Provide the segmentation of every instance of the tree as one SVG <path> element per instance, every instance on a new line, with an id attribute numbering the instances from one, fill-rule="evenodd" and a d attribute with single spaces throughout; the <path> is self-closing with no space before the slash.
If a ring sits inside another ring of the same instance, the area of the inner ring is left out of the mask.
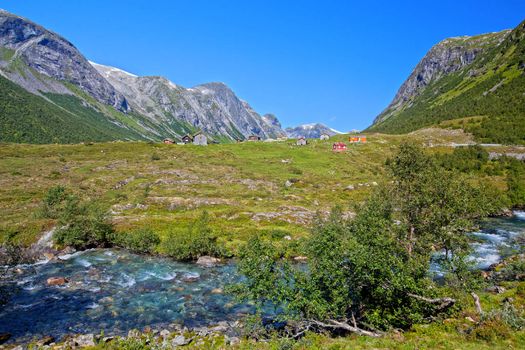
<path id="1" fill-rule="evenodd" d="M 448 309 L 455 303 L 454 299 L 441 296 L 442 290 L 429 278 L 428 269 L 434 250 L 446 248 L 448 257 L 464 261 L 462 253 L 467 245 L 466 231 L 470 228 L 473 219 L 486 213 L 486 208 L 478 204 L 482 191 L 471 186 L 460 176 L 437 167 L 433 160 L 415 145 L 404 144 L 388 165 L 393 183 L 379 187 L 358 209 L 354 220 L 343 220 L 340 210 L 335 209 L 327 220 L 318 219 L 305 243 L 307 259 L 307 268 L 298 268 L 287 261 L 272 244 L 259 237 L 252 238 L 241 252 L 238 269 L 246 278 L 231 289 L 243 300 L 252 301 L 261 308 L 273 304 L 276 314 L 287 320 L 294 320 L 299 329 L 320 329 L 335 329 L 378 337 L 382 331 L 392 327 L 405 328 Z"/>

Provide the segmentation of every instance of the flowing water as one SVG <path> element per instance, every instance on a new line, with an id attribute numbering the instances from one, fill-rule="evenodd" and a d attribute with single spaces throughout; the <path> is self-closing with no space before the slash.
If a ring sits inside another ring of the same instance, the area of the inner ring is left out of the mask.
<path id="1" fill-rule="evenodd" d="M 24 341 L 48 335 L 58 338 L 70 333 L 97 333 L 102 330 L 107 334 L 126 334 L 130 329 L 146 327 L 161 328 L 173 323 L 179 323 L 190 327 L 210 325 L 223 320 L 235 320 L 252 311 L 249 306 L 237 304 L 231 298 L 220 291 L 226 285 L 238 279 L 234 263 L 210 268 L 204 268 L 188 263 L 179 263 L 165 258 L 140 256 L 121 250 L 107 249 L 86 251 L 64 256 L 60 260 L 32 265 L 19 266 L 20 271 L 11 270 L 12 277 L 3 282 L 2 291 L 8 292 L 6 305 L 0 306 L 0 333 L 8 332 L 14 337 L 10 340 Z M 480 231 L 471 234 L 478 240 L 473 245 L 475 252 L 472 257 L 477 268 L 484 269 L 501 260 L 500 248 L 508 245 L 512 238 L 525 230 L 525 212 L 516 212 L 513 218 L 495 218 L 487 220 Z M 62 286 L 47 286 L 48 277 L 67 277 L 69 283 Z"/>
<path id="2" fill-rule="evenodd" d="M 160 328 L 172 323 L 179 323 L 191 327 L 208 325 L 224 320 L 233 320 L 251 311 L 248 307 L 233 303 L 231 297 L 224 295 L 220 289 L 237 278 L 234 263 L 210 268 L 204 268 L 188 263 L 180 263 L 158 257 L 144 257 L 121 250 L 90 250 L 62 257 L 62 260 L 20 267 L 23 272 L 16 275 L 16 282 L 9 286 L 10 294 L 8 303 L 0 311 L 0 333 L 8 332 L 19 341 L 51 335 L 57 338 L 70 333 L 97 333 L 104 329 L 105 334 L 123 334 L 131 329 L 149 326 Z M 48 277 L 67 277 L 68 283 L 62 286 L 47 286 Z"/>

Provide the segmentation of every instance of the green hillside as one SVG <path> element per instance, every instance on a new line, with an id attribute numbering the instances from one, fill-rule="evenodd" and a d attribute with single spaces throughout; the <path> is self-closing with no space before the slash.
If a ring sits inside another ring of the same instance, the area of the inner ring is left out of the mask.
<path id="1" fill-rule="evenodd" d="M 76 97 L 64 95 L 53 95 L 47 96 L 55 102 L 50 102 L 42 97 L 30 93 L 0 75 L 0 126 L 0 142 L 30 143 L 76 143 L 86 141 L 106 141 L 118 139 L 126 139 L 137 140 L 142 138 L 139 134 L 131 129 L 123 128 L 115 124 L 106 115 L 87 106 L 81 100 Z"/>
<path id="2" fill-rule="evenodd" d="M 402 109 L 388 118 L 371 126 L 368 131 L 373 131 L 389 133 L 407 133 L 427 126 L 436 125 L 445 120 L 457 119 L 478 116 L 482 116 L 461 125 L 467 131 L 473 133 L 477 140 L 482 142 L 516 144 L 525 144 L 525 22 L 522 23 L 512 31 L 501 44 L 494 47 L 479 55 L 473 63 L 456 72 L 447 75 L 431 83 Z"/>

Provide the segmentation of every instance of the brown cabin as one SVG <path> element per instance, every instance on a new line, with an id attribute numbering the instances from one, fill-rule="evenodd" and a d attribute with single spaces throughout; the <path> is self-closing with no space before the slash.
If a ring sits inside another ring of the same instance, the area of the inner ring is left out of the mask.
<path id="1" fill-rule="evenodd" d="M 182 143 L 187 144 L 189 144 L 193 142 L 193 136 L 188 134 L 184 135 L 181 139 Z"/>
<path id="2" fill-rule="evenodd" d="M 248 141 L 260 141 L 261 139 L 262 138 L 256 135 L 251 135 L 248 137 Z"/>

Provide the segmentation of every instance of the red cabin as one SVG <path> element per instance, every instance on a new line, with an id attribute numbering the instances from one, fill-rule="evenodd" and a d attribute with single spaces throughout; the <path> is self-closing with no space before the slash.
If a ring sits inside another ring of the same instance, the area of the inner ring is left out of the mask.
<path id="1" fill-rule="evenodd" d="M 342 152 L 347 150 L 347 147 L 345 143 L 341 142 L 335 142 L 333 145 L 332 150 L 335 152 Z"/>

